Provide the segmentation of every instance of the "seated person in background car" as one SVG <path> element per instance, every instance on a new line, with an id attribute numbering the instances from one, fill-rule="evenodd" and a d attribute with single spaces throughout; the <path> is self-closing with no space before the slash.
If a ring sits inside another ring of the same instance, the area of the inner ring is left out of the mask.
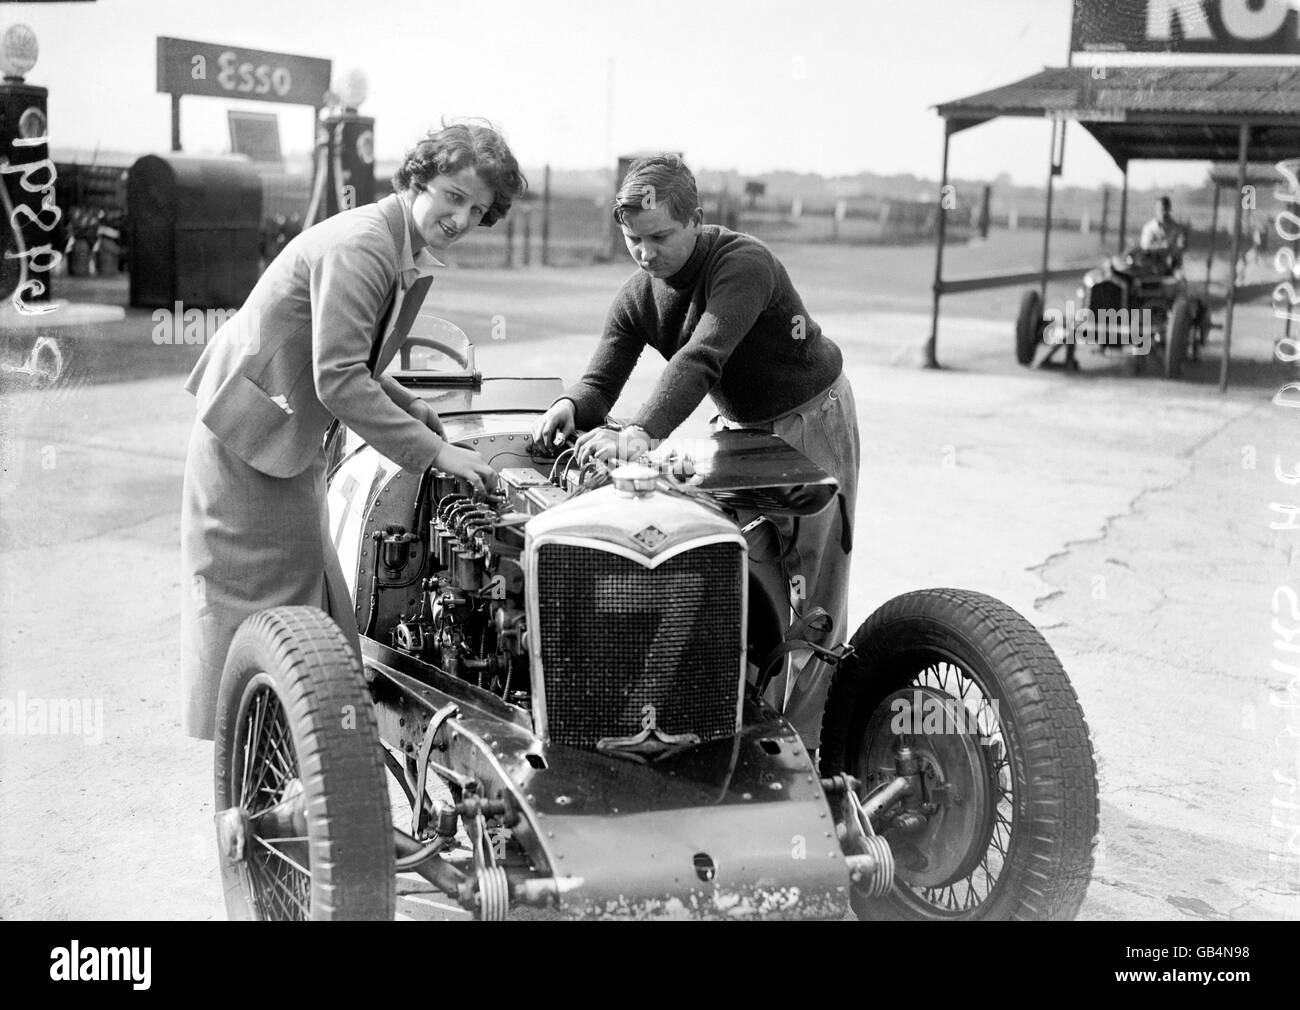
<path id="1" fill-rule="evenodd" d="M 579 460 L 633 458 L 673 432 L 709 393 L 719 411 L 714 427 L 755 428 L 777 434 L 837 480 L 840 500 L 817 515 L 777 523 L 787 550 L 787 570 L 796 590 L 791 603 L 800 615 L 820 605 L 834 621 L 832 641 L 847 640 L 847 596 L 852 525 L 860 456 L 858 428 L 852 389 L 842 369 L 842 352 L 809 316 L 784 267 L 764 244 L 748 235 L 704 223 L 694 176 L 679 156 L 663 154 L 633 162 L 619 190 L 612 210 L 638 271 L 624 283 L 608 313 L 604 331 L 584 376 L 551 407 L 533 434 L 544 449 L 569 439 L 577 427 L 587 431 L 576 444 Z M 658 351 L 668 363 L 633 423 L 619 432 L 603 425 L 646 345 Z M 785 709 L 810 751 L 817 749 L 830 671 L 824 667 L 796 687 Z"/>
<path id="2" fill-rule="evenodd" d="M 1167 254 L 1172 268 L 1176 269 L 1182 265 L 1182 255 L 1187 245 L 1187 231 L 1185 227 L 1174 220 L 1171 214 L 1171 199 L 1167 196 L 1161 196 L 1156 205 L 1156 216 L 1144 224 L 1139 239 L 1140 248 L 1145 251 Z"/>

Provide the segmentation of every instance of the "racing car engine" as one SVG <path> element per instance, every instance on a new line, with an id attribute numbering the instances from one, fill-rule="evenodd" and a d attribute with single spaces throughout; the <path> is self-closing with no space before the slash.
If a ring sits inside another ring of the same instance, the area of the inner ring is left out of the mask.
<path id="1" fill-rule="evenodd" d="M 554 742 L 609 752 L 644 754 L 733 735 L 740 725 L 747 584 L 746 541 L 734 523 L 716 507 L 664 484 L 655 470 L 644 467 L 556 478 L 531 466 L 501 469 L 501 493 L 473 496 L 460 480 L 431 472 L 421 480 L 410 524 L 382 523 L 394 510 L 383 501 L 399 494 L 400 474 L 374 497 L 368 518 L 370 544 L 361 550 L 356 594 L 361 632 L 532 712 L 535 731 Z"/>
<path id="2" fill-rule="evenodd" d="M 443 670 L 518 703 L 528 701 L 528 685 L 524 625 L 521 525 L 528 517 L 510 512 L 501 494 L 475 500 L 449 478 L 434 477 L 430 494 L 420 497 L 427 514 L 415 522 L 423 537 L 396 525 L 371 533 L 376 546 L 376 571 L 371 587 L 372 597 L 385 590 L 404 588 L 418 579 L 420 590 L 413 609 L 398 615 L 386 632 L 392 647 L 432 662 Z M 413 560 L 419 560 L 416 580 L 385 582 L 379 575 L 380 568 L 394 580 L 409 569 Z M 378 630 L 376 597 L 365 630 L 372 637 Z"/>

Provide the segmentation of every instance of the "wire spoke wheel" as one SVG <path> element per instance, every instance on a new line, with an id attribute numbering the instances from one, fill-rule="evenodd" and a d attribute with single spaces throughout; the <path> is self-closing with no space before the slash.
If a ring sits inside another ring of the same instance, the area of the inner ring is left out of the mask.
<path id="1" fill-rule="evenodd" d="M 1015 822 L 1015 786 L 996 701 L 960 664 L 937 656 L 874 711 L 856 757 L 847 769 L 863 782 L 863 797 L 895 778 L 895 745 L 910 747 L 919 761 L 924 788 L 942 793 L 947 802 L 928 818 L 925 830 L 917 835 L 891 830 L 884 833 L 896 854 L 896 879 L 899 897 L 914 904 L 918 913 L 945 918 L 974 910 L 989 900 L 1006 864 Z"/>
<path id="2" fill-rule="evenodd" d="M 236 752 L 241 762 L 235 776 L 240 784 L 235 803 L 252 824 L 279 807 L 301 810 L 302 791 L 297 756 L 285 714 L 269 678 L 262 674 L 251 682 L 241 706 Z M 258 918 L 272 920 L 306 920 L 310 918 L 311 877 L 306 835 L 291 835 L 286 838 L 250 833 L 254 845 L 246 854 L 249 881 Z"/>
<path id="3" fill-rule="evenodd" d="M 1090 880 L 1098 817 L 1095 766 L 1086 723 L 1064 670 L 1043 637 L 1019 615 L 993 598 L 961 590 L 939 589 L 906 594 L 882 606 L 854 635 L 855 655 L 836 670 L 822 738 L 822 774 L 847 772 L 860 780 L 862 801 L 895 780 L 900 770 L 900 748 L 915 761 L 920 794 L 885 811 L 879 830 L 895 855 L 894 888 L 882 899 L 854 893 L 851 900 L 858 917 L 876 919 L 1073 918 Z"/>
<path id="4" fill-rule="evenodd" d="M 245 621 L 233 639 L 219 691 L 215 744 L 215 795 L 219 858 L 228 915 L 233 919 L 280 920 L 392 919 L 395 905 L 394 841 L 374 708 L 355 653 L 339 629 L 322 611 L 306 607 L 285 607 L 259 612 Z"/>

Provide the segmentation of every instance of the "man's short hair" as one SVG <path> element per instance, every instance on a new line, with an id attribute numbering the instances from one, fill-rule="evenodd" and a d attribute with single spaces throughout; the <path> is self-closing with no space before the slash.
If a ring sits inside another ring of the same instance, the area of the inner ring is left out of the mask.
<path id="1" fill-rule="evenodd" d="M 527 188 L 527 181 L 509 147 L 497 129 L 487 121 L 466 120 L 449 123 L 444 119 L 441 130 L 431 131 L 405 154 L 392 182 L 395 192 L 403 192 L 413 184 L 425 185 L 436 176 L 455 174 L 471 166 L 493 192 L 493 201 L 479 223 L 481 227 L 489 227 L 506 215 L 514 199 L 523 195 Z"/>
<path id="2" fill-rule="evenodd" d="M 1163 211 L 1167 214 L 1171 212 L 1172 203 L 1170 198 L 1166 195 L 1159 198 L 1158 202 Z"/>
<path id="3" fill-rule="evenodd" d="M 667 207 L 671 217 L 682 224 L 687 224 L 700 204 L 696 180 L 684 161 L 676 154 L 664 153 L 638 159 L 631 164 L 615 197 L 612 212 L 615 221 L 623 225 L 627 215 L 661 205 Z"/>

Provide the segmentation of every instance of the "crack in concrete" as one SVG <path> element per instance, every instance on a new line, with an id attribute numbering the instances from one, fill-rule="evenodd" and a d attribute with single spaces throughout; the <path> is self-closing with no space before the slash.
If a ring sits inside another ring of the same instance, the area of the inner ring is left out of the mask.
<path id="1" fill-rule="evenodd" d="M 1234 423 L 1270 408 L 1272 404 L 1264 403 L 1228 418 L 1208 432 L 1201 438 L 1176 453 L 1174 459 L 1188 459 L 1186 471 L 1165 485 L 1142 488 L 1132 497 L 1123 510 L 1105 517 L 1098 535 L 1067 541 L 1061 549 L 1050 554 L 1041 562 L 1026 569 L 1030 573 L 1036 574 L 1046 583 L 1046 569 L 1057 559 L 1068 557 L 1073 550 L 1086 545 L 1104 542 L 1111 535 L 1113 526 L 1118 520 L 1137 514 L 1142 500 L 1149 495 L 1170 491 L 1191 479 L 1196 471 L 1195 453 L 1205 445 L 1220 435 Z M 1034 609 L 1039 610 L 1041 605 L 1064 593 L 1062 588 L 1058 587 L 1051 592 L 1034 600 Z M 1154 587 L 1162 596 L 1162 602 L 1167 599 L 1162 589 Z"/>
<path id="2" fill-rule="evenodd" d="M 1091 884 L 1115 888 L 1128 893 L 1136 894 L 1154 901 L 1161 901 L 1160 896 L 1150 891 L 1137 886 L 1129 881 L 1123 881 L 1094 873 Z"/>

